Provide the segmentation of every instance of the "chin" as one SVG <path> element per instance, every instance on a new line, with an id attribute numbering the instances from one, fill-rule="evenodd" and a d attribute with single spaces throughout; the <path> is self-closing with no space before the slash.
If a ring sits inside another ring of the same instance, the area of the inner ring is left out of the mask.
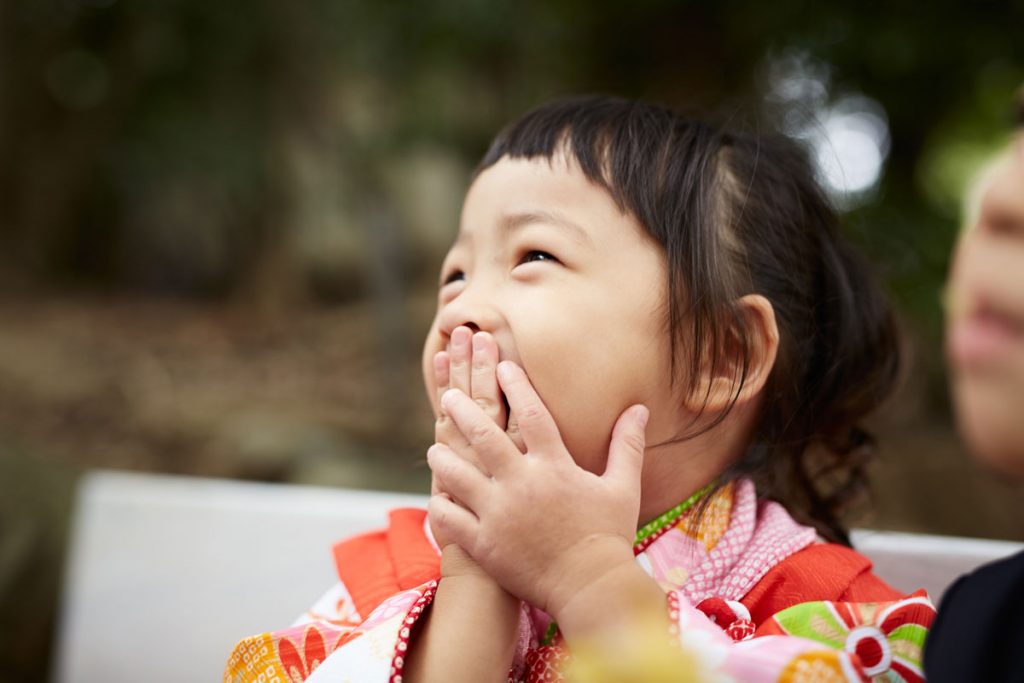
<path id="1" fill-rule="evenodd" d="M 994 471 L 1024 483 L 1024 422 L 1017 408 L 1022 399 L 1019 394 L 1007 395 L 982 381 L 962 380 L 955 383 L 954 394 L 960 431 L 972 456 Z"/>

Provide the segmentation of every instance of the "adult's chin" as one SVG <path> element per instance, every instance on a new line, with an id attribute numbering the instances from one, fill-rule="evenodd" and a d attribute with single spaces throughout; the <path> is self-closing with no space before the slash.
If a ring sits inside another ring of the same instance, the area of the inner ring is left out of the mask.
<path id="1" fill-rule="evenodd" d="M 1024 396 L 1016 383 L 1007 381 L 1005 377 L 979 377 L 962 375 L 954 378 L 953 393 L 959 429 L 972 456 L 999 474 L 1024 482 L 1024 413 L 1021 409 L 1024 404 Z"/>

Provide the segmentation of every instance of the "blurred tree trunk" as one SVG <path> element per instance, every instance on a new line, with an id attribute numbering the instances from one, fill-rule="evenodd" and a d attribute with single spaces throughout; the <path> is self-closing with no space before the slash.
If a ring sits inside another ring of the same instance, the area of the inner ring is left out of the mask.
<path id="1" fill-rule="evenodd" d="M 254 61 L 264 78 L 261 94 L 263 146 L 259 204 L 251 232 L 253 243 L 243 264 L 235 298 L 237 303 L 266 322 L 276 320 L 291 307 L 307 302 L 310 295 L 298 242 L 301 227 L 295 176 L 291 169 L 293 148 L 308 143 L 316 134 L 322 120 L 325 55 L 318 52 L 319 41 L 314 38 L 318 28 L 308 5 L 264 0 L 254 9 L 261 13 L 265 39 Z"/>
<path id="2" fill-rule="evenodd" d="M 14 13 L 12 3 L 0 3 L 0 284 L 5 284 L 2 279 L 12 278 L 16 262 L 14 255 L 14 214 L 12 206 L 16 196 L 13 185 L 15 176 L 11 134 L 13 122 L 15 94 L 19 89 L 16 85 L 17 72 L 13 67 L 12 53 L 15 42 Z"/>
<path id="3" fill-rule="evenodd" d="M 385 389 L 382 397 L 391 404 L 386 408 L 394 415 L 406 415 L 418 405 L 419 393 L 408 388 L 407 341 L 415 335 L 408 324 L 405 305 L 403 267 L 403 239 L 401 225 L 388 195 L 382 191 L 380 185 L 366 180 L 365 170 L 361 179 L 365 184 L 363 215 L 363 227 L 367 236 L 370 290 L 380 343 L 377 349 L 378 363 L 382 370 L 381 380 Z"/>
<path id="4" fill-rule="evenodd" d="M 88 196 L 105 148 L 117 133 L 134 98 L 139 76 L 133 50 L 138 24 L 124 17 L 115 22 L 106 49 L 95 57 L 105 71 L 106 93 L 95 106 L 74 110 L 58 102 L 48 88 L 49 70 L 58 56 L 76 47 L 76 35 L 61 22 L 28 22 L 15 3 L 4 2 L 0 4 L 0 192 L 0 265 L 11 282 L 50 281 L 59 269 L 78 256 L 72 252 L 96 235 L 89 235 L 79 221 L 83 202 Z M 95 252 L 109 256 L 110 247 L 106 244 Z"/>

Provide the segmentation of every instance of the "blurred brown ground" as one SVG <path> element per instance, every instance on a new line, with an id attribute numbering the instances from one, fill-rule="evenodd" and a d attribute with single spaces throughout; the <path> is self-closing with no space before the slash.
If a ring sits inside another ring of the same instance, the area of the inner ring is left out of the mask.
<path id="1" fill-rule="evenodd" d="M 430 434 L 431 423 L 419 373 L 418 349 L 402 344 L 400 357 L 384 357 L 372 309 L 360 305 L 292 311 L 265 323 L 226 307 L 158 299 L 77 297 L 0 302 L 0 436 L 20 450 L 76 469 L 109 468 L 417 491 L 428 478 L 418 456 Z M 408 318 L 416 328 L 427 329 L 433 301 L 408 301 Z"/>

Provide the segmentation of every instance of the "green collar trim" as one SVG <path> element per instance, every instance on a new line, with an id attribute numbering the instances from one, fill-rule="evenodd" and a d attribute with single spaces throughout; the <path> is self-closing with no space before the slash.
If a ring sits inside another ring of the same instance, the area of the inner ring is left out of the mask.
<path id="1" fill-rule="evenodd" d="M 648 523 L 636 532 L 634 546 L 639 545 L 648 539 L 676 521 L 714 488 L 716 482 L 712 482 L 692 494 L 688 498 Z"/>

